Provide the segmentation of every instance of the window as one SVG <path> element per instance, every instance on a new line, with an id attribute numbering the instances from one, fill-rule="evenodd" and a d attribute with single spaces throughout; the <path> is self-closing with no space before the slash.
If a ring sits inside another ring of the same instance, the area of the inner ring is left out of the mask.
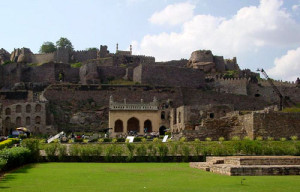
<path id="1" fill-rule="evenodd" d="M 41 105 L 39 104 L 38 103 L 35 107 L 35 112 L 41 112 Z"/>
<path id="2" fill-rule="evenodd" d="M 5 113 L 7 115 L 11 115 L 11 109 L 10 108 L 6 108 Z"/>
<path id="3" fill-rule="evenodd" d="M 29 104 L 27 105 L 26 106 L 26 113 L 31 113 L 31 105 Z"/>
<path id="4" fill-rule="evenodd" d="M 161 119 L 164 120 L 165 118 L 165 111 L 162 111 L 161 114 Z"/>
<path id="5" fill-rule="evenodd" d="M 31 120 L 30 117 L 26 117 L 26 125 L 30 125 L 31 124 Z"/>
<path id="6" fill-rule="evenodd" d="M 22 106 L 21 105 L 17 105 L 16 108 L 16 113 L 21 113 L 22 111 Z"/>
<path id="7" fill-rule="evenodd" d="M 123 132 L 123 121 L 122 120 L 118 120 L 116 121 L 115 122 L 115 128 L 114 126 L 115 132 Z"/>
<path id="8" fill-rule="evenodd" d="M 39 116 L 38 115 L 35 119 L 35 124 L 41 124 L 41 117 Z"/>

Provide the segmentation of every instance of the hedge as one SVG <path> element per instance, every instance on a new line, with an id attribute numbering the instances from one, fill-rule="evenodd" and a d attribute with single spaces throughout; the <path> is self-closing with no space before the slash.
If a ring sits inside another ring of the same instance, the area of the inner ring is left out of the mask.
<path id="1" fill-rule="evenodd" d="M 5 148 L 6 147 L 10 147 L 17 143 L 19 143 L 19 139 L 14 138 L 10 138 L 1 142 L 0 143 L 0 150 Z"/>
<path id="2" fill-rule="evenodd" d="M 0 151 L 0 159 L 3 159 L 7 161 L 2 170 L 7 170 L 18 167 L 25 164 L 30 162 L 31 158 L 30 159 L 31 152 L 30 150 L 24 147 L 15 147 L 11 148 L 6 148 Z"/>

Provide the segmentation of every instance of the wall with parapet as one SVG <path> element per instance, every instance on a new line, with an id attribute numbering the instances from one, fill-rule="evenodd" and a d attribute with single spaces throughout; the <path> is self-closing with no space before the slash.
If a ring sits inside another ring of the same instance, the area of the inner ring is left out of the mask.
<path id="1" fill-rule="evenodd" d="M 31 63 L 36 63 L 41 64 L 55 61 L 56 56 L 56 52 L 52 52 L 54 53 L 38 54 L 32 54 L 31 57 Z"/>
<path id="2" fill-rule="evenodd" d="M 244 78 L 231 78 L 225 79 L 221 78 L 217 78 L 216 80 L 215 78 L 215 90 L 218 92 L 235 94 L 240 95 L 247 95 L 247 93 L 248 79 Z"/>
<path id="3" fill-rule="evenodd" d="M 159 85 L 165 86 L 186 87 L 195 87 L 195 88 L 204 86 L 204 74 L 202 71 L 194 69 L 188 68 L 182 68 L 167 66 L 158 65 L 154 66 L 150 65 L 142 65 L 135 69 L 134 70 L 134 81 L 142 84 Z"/>
<path id="4" fill-rule="evenodd" d="M 175 60 L 163 62 L 159 62 L 151 63 L 153 65 L 161 65 L 166 66 L 181 67 L 186 67 L 186 66 L 188 62 L 188 60 L 186 59 L 183 59 L 179 60 Z"/>
<path id="5" fill-rule="evenodd" d="M 73 61 L 74 62 L 80 62 L 87 61 L 93 59 L 97 59 L 97 50 L 90 50 L 86 51 L 74 51 L 70 54 L 72 55 L 71 58 Z"/>
<path id="6" fill-rule="evenodd" d="M 126 74 L 126 69 L 125 67 L 121 67 L 105 66 L 98 66 L 97 69 L 99 76 L 101 80 L 101 82 L 106 83 L 108 83 L 109 80 L 120 79 L 122 79 Z"/>

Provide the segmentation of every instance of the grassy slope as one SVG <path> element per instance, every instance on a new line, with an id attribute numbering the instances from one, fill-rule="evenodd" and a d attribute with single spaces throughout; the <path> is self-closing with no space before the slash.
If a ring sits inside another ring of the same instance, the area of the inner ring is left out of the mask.
<path id="1" fill-rule="evenodd" d="M 300 176 L 274 176 L 252 177 L 233 177 L 214 174 L 202 171 L 197 169 L 189 168 L 187 163 L 128 163 L 126 164 L 116 163 L 45 163 L 28 166 L 6 175 L 0 182 L 0 191 L 57 191 L 73 191 L 104 191 L 108 192 L 115 191 L 155 191 L 172 192 L 181 191 L 210 191 L 214 192 L 218 191 L 262 191 L 266 192 L 270 191 L 274 192 L 281 191 L 298 191 L 300 187 Z M 244 186 L 240 184 L 242 178 L 246 178 Z"/>

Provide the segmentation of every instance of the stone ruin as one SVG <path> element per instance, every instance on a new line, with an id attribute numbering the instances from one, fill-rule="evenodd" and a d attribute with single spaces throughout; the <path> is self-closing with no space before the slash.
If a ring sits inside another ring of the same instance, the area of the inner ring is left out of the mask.
<path id="1" fill-rule="evenodd" d="M 300 157 L 294 156 L 237 156 L 217 157 L 211 156 L 213 157 L 206 157 L 206 162 L 191 162 L 190 167 L 204 170 L 210 172 L 226 175 L 233 176 L 254 176 L 287 175 L 300 175 Z"/>
<path id="2" fill-rule="evenodd" d="M 5 62 L 10 61 L 10 56 L 9 51 L 8 53 L 5 49 L 1 48 L 0 51 L 0 65 L 4 64 Z"/>

